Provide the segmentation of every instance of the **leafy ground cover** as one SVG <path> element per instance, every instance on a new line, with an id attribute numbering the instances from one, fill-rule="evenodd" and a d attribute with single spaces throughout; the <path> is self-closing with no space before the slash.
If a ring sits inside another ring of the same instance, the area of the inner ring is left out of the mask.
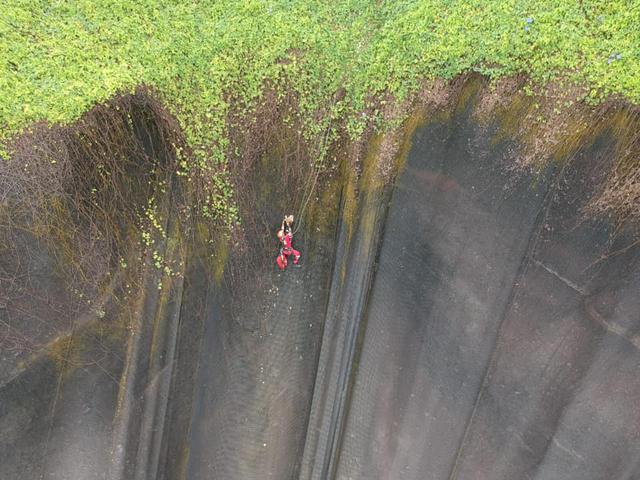
<path id="1" fill-rule="evenodd" d="M 7 0 L 0 21 L 0 141 L 5 142 L 37 120 L 66 124 L 117 93 L 131 92 L 141 83 L 152 87 L 179 122 L 191 152 L 180 160 L 182 170 L 215 171 L 215 183 L 225 199 L 231 196 L 223 176 L 228 145 L 228 116 L 230 107 L 250 110 L 267 85 L 295 90 L 306 135 L 318 135 L 332 120 L 343 119 L 353 136 L 360 134 L 366 122 L 381 116 L 378 110 L 366 110 L 372 98 L 406 99 L 424 79 L 451 78 L 463 72 L 478 71 L 493 78 L 523 73 L 539 85 L 560 78 L 585 86 L 589 101 L 600 102 L 614 94 L 640 104 L 640 3 L 621 0 L 586 0 L 578 2 L 558 2 L 554 0 L 335 0 L 208 0 L 204 1 L 164 0 L 57 1 L 37 0 Z"/>

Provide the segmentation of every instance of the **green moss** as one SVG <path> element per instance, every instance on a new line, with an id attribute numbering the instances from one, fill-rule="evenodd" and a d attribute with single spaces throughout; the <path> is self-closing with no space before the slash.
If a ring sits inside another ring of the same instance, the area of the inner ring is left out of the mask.
<path id="1" fill-rule="evenodd" d="M 75 329 L 72 333 L 66 334 L 55 339 L 47 346 L 45 353 L 51 360 L 61 375 L 67 375 L 71 373 L 77 368 L 95 364 L 97 342 L 106 346 L 124 345 L 127 333 L 126 325 L 122 319 L 106 322 L 96 319 Z M 37 353 L 29 362 L 35 361 L 40 357 Z"/>
<path id="2" fill-rule="evenodd" d="M 181 480 L 187 480 L 188 469 L 190 454 L 190 448 L 187 444 L 187 446 L 182 447 L 180 456 L 179 457 L 179 462 L 178 466 L 179 478 Z"/>
<path id="3" fill-rule="evenodd" d="M 318 202 L 309 202 L 308 214 L 308 218 L 312 219 L 313 227 L 324 234 L 332 232 L 335 227 L 339 206 L 339 198 L 343 181 L 340 175 L 336 172 L 335 176 L 324 181 L 321 187 L 317 189 L 318 197 Z"/>
<path id="4" fill-rule="evenodd" d="M 225 267 L 230 254 L 230 241 L 225 238 L 219 237 L 215 249 L 213 266 L 214 272 L 214 277 L 215 281 L 218 285 L 222 284 Z"/>
<path id="5" fill-rule="evenodd" d="M 381 146 L 384 140 L 385 135 L 384 133 L 380 133 L 373 136 L 373 137 L 369 143 L 367 153 L 362 164 L 362 174 L 359 183 L 360 190 L 372 193 L 378 191 L 383 187 L 384 183 L 379 171 L 380 164 Z"/>
<path id="6" fill-rule="evenodd" d="M 405 166 L 408 155 L 412 145 L 413 134 L 417 129 L 425 124 L 427 120 L 425 112 L 420 111 L 416 111 L 405 121 L 403 126 L 399 133 L 399 147 L 398 152 L 395 157 L 395 171 L 398 172 Z M 443 109 L 442 112 L 448 111 L 447 109 Z"/>
<path id="7" fill-rule="evenodd" d="M 509 103 L 498 111 L 496 116 L 498 129 L 492 139 L 492 143 L 496 144 L 511 138 L 515 138 L 521 128 L 521 120 L 526 117 L 533 107 L 534 103 L 534 99 L 521 93 L 518 93 L 511 97 Z"/>
<path id="8" fill-rule="evenodd" d="M 209 224 L 205 222 L 199 221 L 194 224 L 194 248 L 200 250 L 201 258 L 206 261 L 206 267 L 213 276 L 213 278 L 218 285 L 222 284 L 225 269 L 231 250 L 231 241 L 225 232 L 217 230 L 212 231 Z"/>
<path id="9" fill-rule="evenodd" d="M 466 81 L 456 98 L 456 102 L 453 111 L 449 111 L 449 115 L 454 114 L 459 114 L 465 110 L 468 106 L 469 102 L 476 100 L 479 93 L 483 86 L 483 80 L 478 76 L 474 76 L 467 81 Z"/>

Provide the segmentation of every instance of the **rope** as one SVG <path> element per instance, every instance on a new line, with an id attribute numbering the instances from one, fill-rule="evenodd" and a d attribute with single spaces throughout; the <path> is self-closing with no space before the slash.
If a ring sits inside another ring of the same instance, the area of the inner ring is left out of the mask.
<path id="1" fill-rule="evenodd" d="M 313 182 L 306 198 L 303 203 L 298 216 L 299 220 L 296 225 L 296 227 L 291 234 L 294 234 L 298 232 L 303 222 L 304 213 L 309 202 L 315 190 L 315 188 L 322 166 L 325 153 L 326 154 L 325 150 L 329 133 L 331 129 L 330 125 L 328 125 L 323 139 L 321 143 L 319 156 L 320 160 L 315 162 L 311 172 L 305 183 L 304 193 L 306 191 L 311 180 L 313 177 Z M 306 197 L 303 193 L 303 199 Z"/>

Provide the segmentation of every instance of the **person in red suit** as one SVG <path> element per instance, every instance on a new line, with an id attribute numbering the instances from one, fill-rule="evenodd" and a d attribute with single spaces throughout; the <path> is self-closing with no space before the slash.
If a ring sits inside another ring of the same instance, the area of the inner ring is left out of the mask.
<path id="1" fill-rule="evenodd" d="M 293 235 L 292 226 L 294 218 L 292 214 L 284 217 L 279 231 L 277 235 L 281 245 L 280 252 L 277 258 L 277 264 L 281 271 L 287 267 L 289 255 L 293 255 L 293 264 L 298 265 L 301 255 L 299 251 L 295 250 L 292 246 Z"/>

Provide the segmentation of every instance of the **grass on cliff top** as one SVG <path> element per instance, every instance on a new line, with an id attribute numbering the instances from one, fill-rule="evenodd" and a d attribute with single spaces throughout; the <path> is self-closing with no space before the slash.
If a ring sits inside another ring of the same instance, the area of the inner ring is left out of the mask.
<path id="1" fill-rule="evenodd" d="M 555 0 L 391 0 L 210 0 L 206 1 L 136 0 L 68 0 L 7 0 L 0 18 L 0 141 L 10 138 L 33 122 L 69 123 L 99 102 L 143 84 L 152 85 L 179 120 L 195 156 L 188 161 L 215 166 L 224 165 L 227 144 L 225 120 L 230 101 L 248 108 L 260 95 L 266 81 L 298 91 L 303 116 L 309 119 L 343 86 L 347 94 L 324 117 L 346 119 L 354 135 L 362 129 L 362 111 L 371 95 L 390 93 L 400 100 L 416 89 L 421 78 L 451 78 L 464 71 L 478 71 L 492 77 L 525 73 L 541 85 L 561 75 L 588 87 L 594 103 L 614 93 L 640 104 L 640 2 L 609 0 L 562 2 Z M 306 122 L 310 132 L 321 127 L 314 122 Z"/>

